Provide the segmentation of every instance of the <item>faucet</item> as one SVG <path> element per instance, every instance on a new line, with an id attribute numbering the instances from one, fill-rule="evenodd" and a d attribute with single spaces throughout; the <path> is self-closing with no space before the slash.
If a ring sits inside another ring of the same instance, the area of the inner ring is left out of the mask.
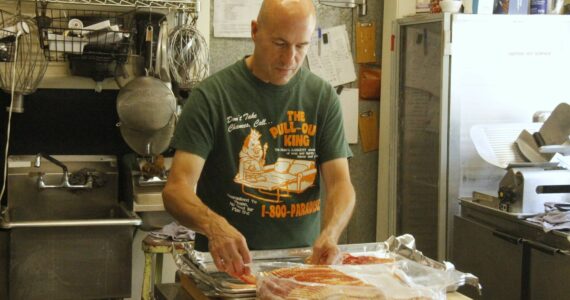
<path id="1" fill-rule="evenodd" d="M 41 165 L 41 159 L 42 157 L 46 159 L 56 165 L 62 168 L 63 174 L 60 184 L 54 185 L 46 185 L 43 178 L 44 174 L 43 173 L 39 176 L 38 181 L 38 189 L 59 188 L 82 189 L 87 189 L 92 188 L 93 182 L 93 178 L 89 175 L 87 181 L 84 185 L 73 185 L 69 183 L 69 174 L 67 166 L 58 160 L 49 155 L 42 153 L 38 153 L 35 158 L 34 165 L 38 169 Z"/>

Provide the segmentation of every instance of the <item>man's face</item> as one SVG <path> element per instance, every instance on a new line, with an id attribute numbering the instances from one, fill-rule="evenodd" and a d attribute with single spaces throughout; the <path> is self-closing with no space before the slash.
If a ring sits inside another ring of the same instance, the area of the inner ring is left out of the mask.
<path id="1" fill-rule="evenodd" d="M 254 74 L 262 80 L 277 85 L 284 85 L 294 76 L 301 66 L 307 53 L 311 38 L 315 25 L 315 19 L 310 17 L 302 19 L 296 18 L 277 17 L 277 20 L 269 20 L 260 26 L 254 21 L 252 25 L 253 40 L 255 45 L 253 66 Z"/>

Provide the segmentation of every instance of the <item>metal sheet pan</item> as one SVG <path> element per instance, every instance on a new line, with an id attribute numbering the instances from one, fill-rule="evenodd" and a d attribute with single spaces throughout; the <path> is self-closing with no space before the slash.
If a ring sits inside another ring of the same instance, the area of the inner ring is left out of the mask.
<path id="1" fill-rule="evenodd" d="M 255 297 L 256 285 L 246 284 L 234 278 L 223 272 L 218 271 L 209 252 L 203 252 L 191 250 L 181 258 L 187 267 L 186 271 L 195 279 L 211 288 L 207 292 L 220 297 L 229 298 Z M 439 262 L 425 256 L 419 251 L 415 249 L 415 239 L 410 235 L 403 235 L 398 237 L 392 237 L 383 242 L 373 243 L 339 245 L 341 252 L 357 256 L 362 255 L 368 255 L 399 260 L 411 260 L 438 270 L 446 271 L 455 269 L 452 264 Z M 312 247 L 297 248 L 270 250 L 263 250 L 251 251 L 252 263 L 248 265 L 254 273 L 270 271 L 271 266 L 281 266 L 285 264 L 292 266 L 303 263 L 312 253 Z M 478 287 L 478 278 L 467 273 L 465 284 L 469 284 Z M 458 287 L 450 287 L 448 291 L 454 291 Z"/>

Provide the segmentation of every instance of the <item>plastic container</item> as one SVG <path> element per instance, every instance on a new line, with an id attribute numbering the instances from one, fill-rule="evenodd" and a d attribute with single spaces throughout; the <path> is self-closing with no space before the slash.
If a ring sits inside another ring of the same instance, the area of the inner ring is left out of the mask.
<path id="1" fill-rule="evenodd" d="M 66 53 L 81 54 L 83 53 L 84 47 L 89 43 L 86 39 L 78 37 L 74 37 L 58 34 L 48 33 L 48 39 L 47 39 L 50 51 Z"/>

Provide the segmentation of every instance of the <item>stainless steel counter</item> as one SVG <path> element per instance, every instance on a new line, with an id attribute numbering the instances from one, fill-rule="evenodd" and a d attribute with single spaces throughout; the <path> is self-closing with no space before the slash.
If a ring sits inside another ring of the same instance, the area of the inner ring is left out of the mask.
<path id="1" fill-rule="evenodd" d="M 570 236 L 569 232 L 555 231 L 545 232 L 540 225 L 526 221 L 515 214 L 511 214 L 477 202 L 470 199 L 460 199 L 461 214 L 454 218 L 454 235 L 453 250 L 451 262 L 460 270 L 472 273 L 479 278 L 482 286 L 482 299 L 525 299 L 568 299 L 567 279 L 570 275 Z"/>
<path id="2" fill-rule="evenodd" d="M 483 204 L 479 203 L 471 198 L 460 198 L 461 212 L 461 216 L 470 219 L 475 220 L 500 229 L 504 233 L 510 234 L 525 239 L 539 242 L 548 246 L 564 251 L 570 251 L 570 232 L 566 232 L 555 230 L 545 233 L 542 227 L 538 224 L 527 221 L 516 214 L 511 214 Z"/>

